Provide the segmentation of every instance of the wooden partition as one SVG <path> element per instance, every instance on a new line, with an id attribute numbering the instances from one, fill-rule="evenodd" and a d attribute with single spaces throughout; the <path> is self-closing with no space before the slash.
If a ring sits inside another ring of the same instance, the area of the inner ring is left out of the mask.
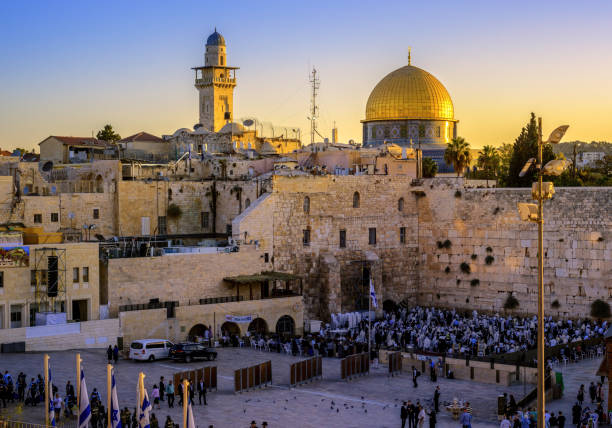
<path id="1" fill-rule="evenodd" d="M 390 376 L 400 375 L 402 368 L 402 352 L 392 352 L 388 354 L 388 372 Z"/>
<path id="2" fill-rule="evenodd" d="M 239 369 L 234 371 L 234 386 L 235 392 L 240 392 L 268 385 L 271 385 L 272 379 L 271 360 L 257 365 Z"/>
<path id="3" fill-rule="evenodd" d="M 290 386 L 296 386 L 313 380 L 322 378 L 322 357 L 318 356 L 319 357 L 314 357 L 295 363 L 290 366 Z"/>
<path id="4" fill-rule="evenodd" d="M 364 375 L 369 374 L 369 364 L 370 362 L 367 353 L 357 354 L 351 355 L 341 360 L 341 378 L 350 380 L 355 377 Z"/>
<path id="5" fill-rule="evenodd" d="M 186 379 L 193 384 L 194 392 L 197 392 L 197 383 L 202 379 L 204 379 L 204 384 L 208 391 L 217 390 L 217 366 L 209 366 L 193 370 L 175 373 L 173 375 L 173 381 L 175 389 L 175 395 L 180 395 L 180 389 L 179 385 L 183 379 Z"/>

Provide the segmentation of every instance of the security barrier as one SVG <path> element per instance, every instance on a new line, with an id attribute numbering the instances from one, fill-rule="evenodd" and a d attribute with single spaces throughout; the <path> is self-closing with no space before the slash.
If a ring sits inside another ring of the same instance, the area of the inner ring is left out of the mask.
<path id="1" fill-rule="evenodd" d="M 249 390 L 255 388 L 270 385 L 272 381 L 271 361 L 269 361 L 253 366 L 239 369 L 234 371 L 234 383 L 235 393 Z"/>
<path id="2" fill-rule="evenodd" d="M 50 425 L 40 424 L 20 421 L 16 421 L 8 419 L 4 419 L 0 418 L 0 428 L 54 428 Z M 65 418 L 61 418 L 58 424 L 58 427 L 67 428 L 77 428 L 79 422 L 75 420 L 66 420 Z"/>
<path id="3" fill-rule="evenodd" d="M 341 360 L 341 378 L 350 380 L 355 377 L 364 375 L 369 374 L 370 362 L 367 353 L 357 354 L 351 355 Z"/>
<path id="4" fill-rule="evenodd" d="M 388 368 L 389 376 L 394 376 L 400 374 L 402 369 L 402 356 L 401 352 L 393 352 L 388 354 Z"/>
<path id="5" fill-rule="evenodd" d="M 207 390 L 208 391 L 217 390 L 217 366 L 208 366 L 194 370 L 176 373 L 173 374 L 173 378 L 175 389 L 175 395 L 180 395 L 180 388 L 179 386 L 183 379 L 187 379 L 192 385 L 193 383 L 194 392 L 197 391 L 197 386 L 202 379 L 204 380 L 204 384 Z"/>
<path id="6" fill-rule="evenodd" d="M 314 357 L 295 363 L 290 366 L 290 386 L 296 386 L 315 379 L 322 379 L 322 357 L 318 356 L 319 357 Z"/>

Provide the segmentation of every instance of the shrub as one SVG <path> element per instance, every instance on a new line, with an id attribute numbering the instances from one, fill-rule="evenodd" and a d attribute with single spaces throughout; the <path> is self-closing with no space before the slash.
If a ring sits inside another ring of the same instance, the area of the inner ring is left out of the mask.
<path id="1" fill-rule="evenodd" d="M 455 194 L 453 195 L 457 198 L 459 198 L 463 195 L 462 194 L 460 190 L 456 190 Z"/>
<path id="2" fill-rule="evenodd" d="M 465 262 L 462 262 L 460 266 L 461 271 L 467 274 L 469 274 L 471 273 L 471 269 L 469 264 Z"/>
<path id="3" fill-rule="evenodd" d="M 509 310 L 515 309 L 520 306 L 519 305 L 519 301 L 510 293 L 507 297 L 505 302 L 504 303 L 504 309 Z"/>
<path id="4" fill-rule="evenodd" d="M 447 266 L 445 269 L 445 273 L 448 273 L 446 274 L 450 273 L 450 270 L 451 272 L 450 266 Z"/>
<path id="5" fill-rule="evenodd" d="M 561 306 L 558 300 L 556 299 L 551 303 L 551 307 L 554 309 L 558 309 Z"/>
<path id="6" fill-rule="evenodd" d="M 480 283 L 479 279 L 473 279 L 470 281 L 470 285 L 473 286 L 478 286 Z"/>
<path id="7" fill-rule="evenodd" d="M 600 242 L 604 241 L 604 239 L 601 235 L 600 237 L 598 237 L 597 241 Z"/>
<path id="8" fill-rule="evenodd" d="M 496 215 L 499 213 L 500 209 L 500 207 L 496 207 L 494 210 L 493 214 Z"/>
<path id="9" fill-rule="evenodd" d="M 170 218 L 179 218 L 182 214 L 182 209 L 177 205 L 173 203 L 168 206 L 167 211 L 167 216 Z"/>
<path id="10" fill-rule="evenodd" d="M 600 299 L 596 299 L 591 305 L 591 316 L 597 318 L 609 318 L 611 315 L 610 305 L 606 302 Z"/>
<path id="11" fill-rule="evenodd" d="M 472 260 L 476 260 L 477 259 L 477 255 L 476 254 L 472 254 L 471 257 Z"/>
<path id="12" fill-rule="evenodd" d="M 492 252 L 493 250 L 490 246 L 486 248 L 487 253 L 488 252 Z"/>
<path id="13" fill-rule="evenodd" d="M 452 244 L 450 240 L 449 241 L 448 239 L 444 241 L 442 245 L 444 246 L 442 247 L 448 249 L 450 248 Z"/>
<path id="14" fill-rule="evenodd" d="M 495 260 L 493 256 L 489 255 L 485 258 L 485 262 L 487 265 L 491 265 L 494 261 Z"/>

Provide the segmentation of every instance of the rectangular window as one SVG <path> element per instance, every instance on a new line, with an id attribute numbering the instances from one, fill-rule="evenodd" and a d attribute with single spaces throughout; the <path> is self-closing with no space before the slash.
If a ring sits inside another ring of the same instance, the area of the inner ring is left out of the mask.
<path id="1" fill-rule="evenodd" d="M 303 246 L 309 246 L 310 244 L 310 229 L 304 229 L 303 232 Z"/>
<path id="2" fill-rule="evenodd" d="M 79 269 L 80 268 L 76 267 L 74 268 L 73 269 L 73 283 L 78 283 L 79 281 Z"/>
<path id="3" fill-rule="evenodd" d="M 342 248 L 346 248 L 346 230 L 340 230 L 339 233 L 339 247 Z"/>
<path id="4" fill-rule="evenodd" d="M 93 219 L 99 219 L 99 209 L 95 208 L 97 209 L 93 209 Z"/>
<path id="5" fill-rule="evenodd" d="M 0 288 L 3 288 L 4 286 L 4 272 L 2 271 L 0 271 Z"/>
<path id="6" fill-rule="evenodd" d="M 42 223 L 42 214 L 34 214 L 34 223 Z"/>
<path id="7" fill-rule="evenodd" d="M 401 244 L 405 244 L 406 242 L 406 228 L 404 227 L 400 227 L 400 242 Z"/>
<path id="8" fill-rule="evenodd" d="M 32 286 L 36 286 L 37 281 L 36 276 L 36 270 L 31 270 L 30 273 L 30 285 Z"/>
<path id="9" fill-rule="evenodd" d="M 232 234 L 232 226 L 231 224 L 227 224 L 226 227 L 226 234 L 229 236 L 233 235 Z"/>
<path id="10" fill-rule="evenodd" d="M 209 227 L 209 212 L 201 212 L 201 228 L 206 229 L 210 228 Z"/>
<path id="11" fill-rule="evenodd" d="M 87 267 L 83 267 L 82 270 L 82 279 L 84 283 L 88 283 L 89 281 L 89 268 Z"/>
<path id="12" fill-rule="evenodd" d="M 372 245 L 376 245 L 376 228 L 369 228 L 369 244 Z"/>
<path id="13" fill-rule="evenodd" d="M 158 216 L 158 233 L 163 235 L 167 234 L 167 227 L 166 220 L 166 216 Z"/>
<path id="14" fill-rule="evenodd" d="M 51 222 L 58 222 L 59 218 L 59 217 L 58 213 L 51 213 Z"/>

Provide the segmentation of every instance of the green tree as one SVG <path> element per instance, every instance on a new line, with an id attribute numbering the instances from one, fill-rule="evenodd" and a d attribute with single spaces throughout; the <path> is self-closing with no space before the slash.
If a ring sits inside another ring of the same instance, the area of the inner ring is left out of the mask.
<path id="1" fill-rule="evenodd" d="M 471 161 L 471 154 L 468 141 L 467 143 L 462 137 L 456 137 L 448 144 L 444 154 L 444 161 L 448 164 L 453 165 L 453 167 L 457 173 L 458 178 L 467 166 L 468 167 Z"/>
<path id="2" fill-rule="evenodd" d="M 524 127 L 523 127 L 520 134 L 515 141 L 508 171 L 507 176 L 502 179 L 507 187 L 530 187 L 535 179 L 536 170 L 533 167 L 524 177 L 519 177 L 520 172 L 529 158 L 533 158 L 537 159 L 538 147 L 538 129 L 535 114 L 531 113 L 530 122 Z M 543 147 L 542 159 L 544 164 L 556 158 L 550 144 L 546 144 Z"/>
<path id="3" fill-rule="evenodd" d="M 120 135 L 114 131 L 112 125 L 108 124 L 106 124 L 102 130 L 98 131 L 98 132 L 96 136 L 97 139 L 102 140 L 109 142 L 115 142 L 121 139 Z"/>
<path id="4" fill-rule="evenodd" d="M 436 162 L 431 158 L 427 157 L 423 157 L 425 158 L 422 158 L 422 174 L 424 178 L 432 178 L 436 176 L 438 170 L 438 166 Z"/>
<path id="5" fill-rule="evenodd" d="M 500 158 L 498 153 L 496 149 L 490 145 L 486 145 L 479 153 L 479 156 L 477 162 L 477 166 L 483 170 L 485 174 L 485 178 L 488 180 L 491 179 L 495 179 L 500 166 Z"/>
<path id="6" fill-rule="evenodd" d="M 500 163 L 498 172 L 498 176 L 502 182 L 508 175 L 510 164 L 513 154 L 514 149 L 513 144 L 509 143 L 504 143 L 496 149 L 500 160 Z"/>

